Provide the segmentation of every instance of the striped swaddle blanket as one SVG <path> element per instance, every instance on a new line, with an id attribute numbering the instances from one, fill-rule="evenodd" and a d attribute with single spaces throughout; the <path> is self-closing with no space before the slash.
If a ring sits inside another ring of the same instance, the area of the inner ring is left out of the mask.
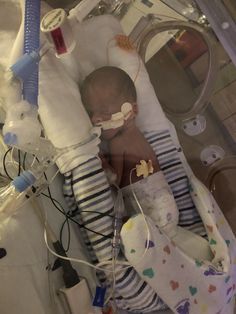
<path id="1" fill-rule="evenodd" d="M 95 156 L 70 172 L 65 173 L 64 195 L 67 202 L 71 215 L 88 228 L 101 234 L 96 234 L 90 231 L 81 228 L 82 236 L 90 254 L 91 262 L 96 263 L 111 259 L 111 240 L 113 233 L 113 222 L 112 215 L 114 214 L 113 201 L 110 188 L 100 162 Z M 179 225 L 192 231 L 202 236 L 205 236 L 205 230 L 202 222 L 192 200 L 189 190 L 189 183 L 188 176 L 182 164 L 179 154 L 180 148 L 175 145 L 173 141 L 169 129 L 157 132 L 149 132 L 144 134 L 146 138 L 154 150 L 158 159 L 160 166 L 171 189 L 180 213 L 179 218 Z M 140 278 L 136 271 L 132 267 L 128 268 L 127 267 L 116 275 L 116 288 L 115 295 L 117 307 L 137 313 L 147 313 L 165 308 L 164 303 L 147 283 Z M 102 284 L 107 279 L 104 273 L 98 272 L 98 278 Z"/>

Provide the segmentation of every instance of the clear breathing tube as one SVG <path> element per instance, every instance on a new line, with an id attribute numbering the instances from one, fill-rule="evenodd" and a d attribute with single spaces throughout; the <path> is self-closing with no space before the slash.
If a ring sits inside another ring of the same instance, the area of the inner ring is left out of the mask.
<path id="1" fill-rule="evenodd" d="M 205 27 L 203 27 L 198 24 L 193 22 L 175 21 L 159 22 L 157 17 L 154 15 L 148 15 L 146 18 L 148 23 L 145 27 L 144 31 L 140 33 L 139 37 L 140 38 L 136 39 L 137 48 L 144 62 L 148 46 L 151 40 L 157 35 L 163 32 L 173 30 L 181 30 L 194 31 L 199 33 L 204 41 L 208 48 L 209 58 L 208 71 L 200 94 L 198 98 L 194 104 L 189 110 L 180 112 L 175 111 L 168 108 L 163 104 L 163 108 L 166 113 L 177 118 L 184 119 L 188 119 L 193 117 L 205 110 L 209 102 L 210 96 L 212 95 L 215 82 L 216 72 L 217 74 L 218 66 L 215 45 L 215 41 L 213 37 L 214 36 L 210 34 L 210 30 Z"/>
<path id="2" fill-rule="evenodd" d="M 120 232 L 122 227 L 123 221 L 122 221 L 125 211 L 123 197 L 122 192 L 120 188 L 116 186 L 117 190 L 117 195 L 114 206 L 114 215 L 115 213 L 114 220 L 114 235 L 112 241 L 112 255 L 115 260 L 118 256 L 120 249 L 121 240 L 120 237 Z"/>

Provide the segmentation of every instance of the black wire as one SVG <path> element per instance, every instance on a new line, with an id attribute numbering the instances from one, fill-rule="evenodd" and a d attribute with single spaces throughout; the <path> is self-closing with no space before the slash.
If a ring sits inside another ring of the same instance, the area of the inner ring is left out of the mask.
<path id="1" fill-rule="evenodd" d="M 48 186 L 49 199 L 50 197 L 51 201 L 56 208 L 70 220 L 77 224 L 79 227 L 83 228 L 88 231 L 92 232 L 103 237 L 109 238 L 113 238 L 110 236 L 104 235 L 100 233 L 89 228 L 85 227 L 85 225 L 79 223 L 69 215 L 68 215 L 64 209 L 61 204 L 52 197 L 51 192 Z M 62 212 L 55 203 L 55 201 L 58 202 L 58 203 L 63 210 Z M 47 177 L 45 173 L 44 172 L 44 176 L 47 181 Z"/>
<path id="2" fill-rule="evenodd" d="M 87 228 L 83 227 L 86 229 L 102 236 L 107 238 L 111 238 L 109 239 L 113 238 L 113 234 L 112 236 L 108 236 L 102 235 L 102 234 L 89 229 L 90 228 Z M 103 213 L 95 211 L 89 211 L 83 210 L 79 212 L 85 212 L 96 213 L 101 215 Z M 75 200 L 75 197 L 72 183 L 71 181 L 71 189 Z M 112 218 L 113 218 L 115 217 L 109 214 L 106 214 L 106 216 L 108 216 Z"/>
<path id="3" fill-rule="evenodd" d="M 44 193 L 40 193 L 46 197 L 48 197 L 53 203 L 53 201 L 58 203 L 62 209 L 63 211 L 63 213 L 66 218 L 61 227 L 60 232 L 60 243 L 62 246 L 65 252 L 66 252 L 69 250 L 71 237 L 70 231 L 70 227 L 68 219 L 69 219 L 66 215 L 66 213 L 64 209 L 59 202 L 52 197 L 51 192 L 49 186 L 47 189 L 50 196 Z M 67 223 L 68 237 L 67 247 L 65 250 L 64 248 L 62 239 L 63 231 L 65 224 L 66 223 Z M 26 162 L 27 152 L 24 153 L 23 162 L 23 168 L 25 171 L 26 166 Z M 45 172 L 43 173 L 46 180 L 47 182 L 48 180 L 48 179 L 46 174 Z M 40 163 L 39 158 L 38 160 L 37 156 L 33 155 L 37 161 L 39 163 Z M 33 192 L 35 193 L 36 192 L 36 188 Z M 53 205 L 55 206 L 54 202 Z"/>
<path id="4" fill-rule="evenodd" d="M 61 204 L 56 200 L 53 198 L 50 190 L 49 185 L 47 189 L 48 191 L 49 197 L 54 206 L 57 208 L 55 204 L 56 203 L 58 203 L 62 210 L 64 215 L 66 218 L 64 222 L 61 227 L 60 234 L 60 242 L 63 247 L 62 235 L 65 223 L 67 224 L 68 238 L 68 240 L 67 245 L 68 249 L 67 251 L 65 250 L 67 252 L 69 250 L 70 244 L 70 238 L 71 238 L 70 234 L 70 230 L 69 219 L 67 214 L 65 210 Z M 47 178 L 46 174 L 44 172 L 45 178 Z"/>
<path id="5" fill-rule="evenodd" d="M 105 235 L 91 229 L 87 227 L 83 224 L 81 224 L 74 219 L 67 213 L 66 212 L 62 205 L 55 199 L 52 197 L 51 192 L 49 186 L 47 190 L 48 190 L 49 196 L 47 194 L 43 193 L 40 193 L 46 197 L 50 198 L 51 201 L 56 209 L 61 213 L 68 219 L 75 223 L 76 224 L 81 228 L 84 228 L 86 230 L 101 236 L 107 238 L 111 239 L 114 236 Z M 45 172 L 43 173 L 46 180 L 47 181 L 48 181 L 46 173 Z M 56 204 L 57 202 L 62 209 L 62 211 Z M 40 162 L 38 158 L 35 156 L 36 159 L 38 163 Z"/>
<path id="6" fill-rule="evenodd" d="M 101 214 L 99 215 L 103 214 L 103 213 L 96 211 L 84 210 L 79 211 L 80 213 L 82 212 L 92 213 Z M 55 202 L 62 208 L 63 208 L 59 201 L 58 201 L 54 198 L 53 197 L 54 202 Z M 50 198 L 50 196 L 44 193 L 41 193 L 42 195 L 48 198 Z M 109 214 L 104 215 L 106 216 L 110 216 L 108 217 L 114 218 L 114 216 Z M 72 217 L 74 216 L 69 216 Z"/>
<path id="7" fill-rule="evenodd" d="M 53 204 L 57 209 L 60 212 L 65 216 L 69 218 L 68 219 L 77 224 L 78 226 L 96 234 L 104 237 L 112 239 L 111 238 L 113 237 L 105 235 L 104 235 L 98 232 L 93 230 L 86 227 L 85 226 L 85 225 L 79 223 L 68 214 L 63 212 L 56 204 L 55 201 L 59 203 L 60 204 L 59 202 L 47 195 L 43 193 L 40 193 L 43 195 L 51 199 L 51 200 Z M 61 205 L 60 206 L 63 208 Z"/>
<path id="8" fill-rule="evenodd" d="M 6 167 L 6 158 L 8 154 L 12 149 L 11 146 L 5 153 L 3 159 L 3 165 L 4 171 L 7 176 L 10 180 L 14 180 L 13 179 L 9 174 Z"/>
<path id="9" fill-rule="evenodd" d="M 66 217 L 65 223 L 66 222 L 67 222 L 68 234 L 68 238 L 70 238 L 69 233 L 70 227 L 69 229 L 69 224 L 68 220 L 70 220 L 76 224 L 81 228 L 83 228 L 86 230 L 106 238 L 112 239 L 112 236 L 106 235 L 103 234 L 93 230 L 78 222 L 74 219 L 68 214 L 66 212 L 62 205 L 55 199 L 52 197 L 51 192 L 49 187 L 47 188 L 49 196 L 48 195 L 44 193 L 40 193 L 44 196 L 50 199 L 56 209 Z M 6 168 L 6 158 L 8 154 L 12 149 L 13 148 L 9 148 L 4 155 L 3 160 L 3 164 L 4 170 L 7 176 L 10 180 L 13 180 L 9 174 Z M 23 167 L 25 167 L 25 164 L 27 153 L 25 153 L 23 163 Z M 47 176 L 44 171 L 44 173 L 43 173 L 46 180 L 47 181 L 48 181 Z M 38 158 L 35 156 L 36 159 L 38 163 L 40 162 Z M 100 212 L 93 211 L 93 213 L 96 213 L 101 214 Z M 58 203 L 62 210 L 58 207 L 56 203 Z M 85 212 L 91 212 L 92 214 L 92 211 L 82 211 Z M 113 216 L 111 215 L 106 215 L 109 216 L 113 218 Z"/>
<path id="10" fill-rule="evenodd" d="M 7 170 L 6 164 L 6 160 L 7 156 L 8 155 L 11 150 L 12 152 L 12 147 L 10 147 L 5 153 L 3 159 L 3 165 L 4 171 L 7 176 L 10 180 L 14 180 L 13 179 L 9 174 Z M 18 152 L 18 173 L 17 175 L 19 176 L 21 172 L 21 153 L 19 149 Z"/>
<path id="11" fill-rule="evenodd" d="M 18 150 L 18 176 L 20 176 L 21 172 L 21 153 L 19 149 Z"/>
<path id="12" fill-rule="evenodd" d="M 109 214 L 104 214 L 101 212 L 95 211 L 85 210 L 81 210 L 78 212 L 83 213 L 84 211 L 84 213 L 88 212 L 86 213 L 95 213 L 100 215 L 107 216 L 113 218 L 114 218 L 114 216 Z"/>
<path id="13" fill-rule="evenodd" d="M 67 216 L 66 217 L 66 218 L 62 225 L 60 229 L 60 242 L 62 246 L 63 247 L 65 252 L 68 252 L 69 248 L 70 248 L 71 234 L 69 220 Z M 67 230 L 68 236 L 67 247 L 65 250 L 63 243 L 63 232 L 65 224 L 67 225 Z M 54 201 L 55 203 L 55 201 L 59 204 L 62 209 L 65 215 L 66 213 L 66 212 L 64 208 L 62 206 L 57 200 L 53 199 Z M 52 197 L 51 192 L 48 186 L 48 192 L 51 197 L 50 196 L 50 200 Z"/>
<path id="14" fill-rule="evenodd" d="M 26 162 L 27 152 L 24 153 L 24 154 L 22 167 L 23 167 L 24 170 L 26 170 Z"/>
<path id="15" fill-rule="evenodd" d="M 64 222 L 61 227 L 60 232 L 60 242 L 63 248 L 63 243 L 62 239 L 63 231 L 65 223 L 67 224 L 68 238 L 67 246 L 67 250 L 65 250 L 66 253 L 69 249 L 70 245 L 70 241 L 71 237 L 70 232 L 69 217 L 68 219 L 67 214 L 65 210 L 61 204 L 56 200 L 53 198 L 50 190 L 49 185 L 47 189 L 48 191 L 49 197 L 54 206 L 58 209 L 55 204 L 54 202 L 57 202 L 62 209 L 63 213 L 66 218 Z M 46 173 L 44 171 L 44 176 L 46 180 L 47 181 L 48 181 Z M 36 160 L 39 162 L 38 158 L 36 156 Z"/>
<path id="16" fill-rule="evenodd" d="M 63 247 L 64 251 L 67 252 L 69 251 L 71 238 L 70 227 L 69 222 L 68 225 L 68 240 L 66 249 L 64 248 L 63 241 L 63 230 L 66 223 L 67 221 L 68 223 L 68 219 L 67 216 L 64 222 L 63 222 L 61 227 L 60 230 L 60 242 Z"/>

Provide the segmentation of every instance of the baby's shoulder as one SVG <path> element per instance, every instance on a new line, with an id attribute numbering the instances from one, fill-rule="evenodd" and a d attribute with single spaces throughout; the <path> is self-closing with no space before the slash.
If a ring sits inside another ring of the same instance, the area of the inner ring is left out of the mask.
<path id="1" fill-rule="evenodd" d="M 125 147 L 126 140 L 124 136 L 121 135 L 123 134 L 119 134 L 110 141 L 110 148 L 112 148 L 114 150 L 124 150 L 124 145 Z"/>

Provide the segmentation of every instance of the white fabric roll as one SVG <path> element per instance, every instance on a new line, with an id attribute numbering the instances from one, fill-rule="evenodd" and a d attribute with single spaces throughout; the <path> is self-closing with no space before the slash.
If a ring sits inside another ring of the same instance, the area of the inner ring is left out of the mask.
<path id="1" fill-rule="evenodd" d="M 107 65 L 116 66 L 126 71 L 135 82 L 137 93 L 137 99 L 139 111 L 137 118 L 137 125 L 141 131 L 151 131 L 169 129 L 169 123 L 165 115 L 157 98 L 145 67 L 137 52 L 133 51 L 126 51 L 117 46 L 115 38 L 116 34 L 124 34 L 124 33 L 118 20 L 112 16 L 106 15 L 93 18 L 75 26 L 73 31 L 76 38 L 77 44 L 72 53 L 72 57 L 78 62 L 80 77 L 78 80 L 83 80 L 89 73 L 98 68 Z M 61 59 L 61 60 L 70 73 L 71 77 L 76 77 L 76 68 L 71 69 L 66 57 Z M 98 32 L 94 30 L 100 30 Z"/>

